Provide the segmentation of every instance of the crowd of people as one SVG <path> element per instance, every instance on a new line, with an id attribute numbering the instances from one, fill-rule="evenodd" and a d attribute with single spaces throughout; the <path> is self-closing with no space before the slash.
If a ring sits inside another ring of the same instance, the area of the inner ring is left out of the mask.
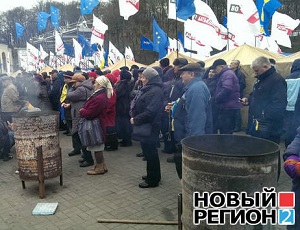
<path id="1" fill-rule="evenodd" d="M 149 135 L 136 139 L 140 142 L 141 150 L 137 155 L 147 161 L 146 175 L 142 177 L 143 181 L 138 186 L 142 188 L 155 187 L 159 185 L 161 178 L 158 148 L 163 141 L 162 152 L 170 154 L 167 162 L 174 162 L 180 179 L 182 175 L 181 140 L 186 137 L 205 134 L 231 134 L 242 130 L 241 106 L 249 106 L 248 124 L 245 130 L 247 134 L 279 143 L 284 132 L 286 136 L 285 143 L 287 147 L 296 135 L 296 129 L 300 124 L 299 106 L 300 70 L 300 60 L 296 59 L 291 70 L 291 75 L 284 78 L 277 72 L 275 67 L 267 57 L 260 57 L 253 60 L 252 67 L 256 80 L 249 97 L 243 96 L 246 85 L 245 75 L 241 69 L 241 64 L 239 60 L 232 60 L 230 64 L 221 59 L 216 59 L 212 66 L 205 68 L 205 62 L 190 63 L 184 58 L 176 58 L 171 64 L 169 58 L 164 58 L 159 61 L 159 66 L 149 67 L 140 67 L 133 65 L 130 69 L 125 66 L 112 71 L 107 70 L 103 72 L 97 68 L 84 72 L 78 66 L 72 71 L 59 72 L 53 69 L 50 73 L 35 74 L 21 73 L 15 79 L 6 75 L 1 76 L 1 120 L 0 133 L 1 137 L 0 156 L 4 161 L 11 160 L 10 147 L 14 144 L 12 122 L 12 115 L 30 107 L 46 110 L 58 111 L 60 115 L 60 122 L 59 127 L 66 135 L 71 136 L 73 149 L 68 156 L 82 155 L 79 161 L 79 167 L 95 166 L 86 173 L 92 175 L 99 175 L 109 172 L 104 157 L 104 151 L 117 151 L 121 147 L 131 147 L 135 127 L 147 124 Z M 96 146 L 83 146 L 78 133 L 78 125 L 81 118 L 92 119 L 98 118 L 101 126 L 104 143 Z"/>

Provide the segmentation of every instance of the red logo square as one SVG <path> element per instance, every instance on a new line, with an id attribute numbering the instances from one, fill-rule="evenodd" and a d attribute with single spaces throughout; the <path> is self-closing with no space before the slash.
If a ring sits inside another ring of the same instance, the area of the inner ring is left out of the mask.
<path id="1" fill-rule="evenodd" d="M 278 207 L 281 208 L 293 208 L 295 205 L 295 196 L 294 192 L 279 192 L 278 195 Z"/>

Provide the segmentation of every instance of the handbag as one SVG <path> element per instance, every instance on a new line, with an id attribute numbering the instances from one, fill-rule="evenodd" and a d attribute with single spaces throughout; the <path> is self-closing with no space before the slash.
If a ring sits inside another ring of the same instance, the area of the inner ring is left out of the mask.
<path id="1" fill-rule="evenodd" d="M 139 141 L 146 137 L 150 136 L 152 131 L 152 127 L 151 123 L 144 123 L 146 124 L 138 125 L 133 125 L 132 138 L 133 139 Z"/>
<path id="2" fill-rule="evenodd" d="M 89 120 L 85 118 L 81 118 L 78 125 L 78 131 L 79 137 L 83 146 L 86 147 L 91 146 L 100 145 L 104 143 L 103 136 L 103 134 L 99 119 L 98 118 L 91 120 Z"/>

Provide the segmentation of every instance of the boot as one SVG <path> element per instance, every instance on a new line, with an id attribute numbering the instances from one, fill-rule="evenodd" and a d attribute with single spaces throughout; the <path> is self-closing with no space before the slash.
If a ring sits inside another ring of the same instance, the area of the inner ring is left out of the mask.
<path id="1" fill-rule="evenodd" d="M 107 168 L 106 167 L 106 172 L 104 168 L 104 163 L 99 163 L 101 164 L 96 164 L 96 166 L 92 169 L 88 171 L 87 172 L 88 175 L 96 175 L 105 174 L 107 172 Z"/>
<path id="2" fill-rule="evenodd" d="M 103 168 L 105 173 L 109 171 L 108 170 L 107 167 L 105 163 L 103 163 Z"/>

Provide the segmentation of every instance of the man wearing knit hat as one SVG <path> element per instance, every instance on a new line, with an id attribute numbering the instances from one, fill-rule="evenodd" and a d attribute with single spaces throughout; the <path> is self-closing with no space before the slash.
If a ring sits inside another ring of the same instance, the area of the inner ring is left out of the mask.
<path id="1" fill-rule="evenodd" d="M 157 143 L 160 129 L 161 117 L 161 113 L 163 109 L 163 96 L 161 88 L 162 87 L 162 83 L 158 73 L 155 69 L 150 67 L 145 69 L 142 74 L 141 80 L 143 84 L 143 86 L 140 91 L 133 100 L 131 104 L 131 108 L 130 113 L 131 117 L 130 121 L 133 126 L 133 134 L 136 139 L 140 141 L 143 153 L 147 161 L 147 175 L 142 176 L 143 182 L 139 184 L 139 188 L 145 188 L 154 187 L 158 186 L 161 176 L 160 163 L 157 148 Z M 150 133 L 148 136 L 143 136 L 135 135 L 136 126 L 140 126 L 143 125 L 149 125 L 145 127 Z"/>
<path id="2" fill-rule="evenodd" d="M 174 136 L 177 143 L 177 147 L 179 151 L 175 152 L 175 159 L 174 157 L 177 172 L 180 179 L 182 175 L 182 153 L 181 140 L 186 137 L 198 135 L 208 134 L 212 133 L 212 121 L 210 103 L 211 96 L 206 84 L 202 81 L 203 69 L 200 64 L 196 63 L 192 63 L 186 65 L 179 69 L 181 72 L 180 76 L 184 85 L 184 93 L 178 102 L 174 102 L 177 104 L 174 114 Z"/>

